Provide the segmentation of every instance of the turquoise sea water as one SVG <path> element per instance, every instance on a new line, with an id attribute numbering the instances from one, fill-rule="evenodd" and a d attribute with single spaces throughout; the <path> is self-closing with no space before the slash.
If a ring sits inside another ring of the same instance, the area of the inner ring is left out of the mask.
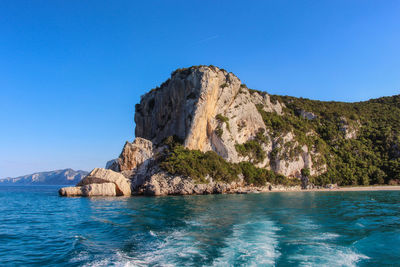
<path id="1" fill-rule="evenodd" d="M 43 187 L 0 187 L 0 266 L 38 265 L 77 266 L 203 266 L 385 266 L 400 265 L 400 191 L 382 192 L 305 192 L 238 195 L 222 195 L 162 197 L 102 198 L 62 198 L 57 196 L 57 187 Z"/>

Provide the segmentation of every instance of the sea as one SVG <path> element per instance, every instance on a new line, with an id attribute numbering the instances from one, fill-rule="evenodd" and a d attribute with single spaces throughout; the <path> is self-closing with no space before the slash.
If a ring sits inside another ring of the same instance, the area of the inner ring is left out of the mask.
<path id="1" fill-rule="evenodd" d="M 58 186 L 1 186 L 0 191 L 0 266 L 400 266 L 400 191 L 324 192 L 278 192 L 240 195 L 216 195 L 156 197 L 72 198 L 58 197 Z"/>

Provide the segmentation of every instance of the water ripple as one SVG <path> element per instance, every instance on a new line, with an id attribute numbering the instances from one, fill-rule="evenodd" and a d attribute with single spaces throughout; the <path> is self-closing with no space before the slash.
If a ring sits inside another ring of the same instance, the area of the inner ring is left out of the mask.
<path id="1" fill-rule="evenodd" d="M 211 195 L 207 196 L 111 198 L 59 198 L 55 187 L 0 187 L 0 199 L 4 205 L 0 205 L 0 266 L 29 265 L 52 266 L 234 266 L 349 266 L 394 265 L 400 262 L 400 192 L 335 192 L 277 193 L 246 195 Z"/>

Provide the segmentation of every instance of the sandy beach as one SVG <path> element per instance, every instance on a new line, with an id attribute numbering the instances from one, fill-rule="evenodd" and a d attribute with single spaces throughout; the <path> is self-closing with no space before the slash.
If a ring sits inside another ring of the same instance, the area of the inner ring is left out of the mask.
<path id="1" fill-rule="evenodd" d="M 324 188 L 322 189 L 316 189 L 300 190 L 305 192 L 308 191 L 389 191 L 400 190 L 400 186 L 356 186 L 354 187 L 343 187 L 331 189 Z"/>
<path id="2" fill-rule="evenodd" d="M 245 187 L 240 190 L 232 192 L 226 192 L 229 194 L 240 194 L 259 193 L 263 193 L 286 192 L 328 192 L 341 191 L 345 192 L 346 191 L 350 192 L 359 191 L 396 191 L 400 190 L 400 186 L 387 186 L 382 185 L 378 186 L 357 186 L 351 187 L 351 186 L 332 188 L 321 188 L 305 189 L 301 189 L 300 186 L 284 187 L 283 186 L 273 187 L 271 191 L 268 186 L 264 187 Z"/>

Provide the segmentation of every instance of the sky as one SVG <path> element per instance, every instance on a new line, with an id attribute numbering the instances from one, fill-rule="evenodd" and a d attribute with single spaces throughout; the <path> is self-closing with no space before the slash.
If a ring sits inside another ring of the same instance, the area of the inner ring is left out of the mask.
<path id="1" fill-rule="evenodd" d="M 54 0 L 40 1 L 0 0 L 0 178 L 13 177 L 35 172 L 67 168 L 90 170 L 96 167 L 104 167 L 106 161 L 118 157 L 125 142 L 134 140 L 134 105 L 139 102 L 140 96 L 169 78 L 171 72 L 178 68 L 201 64 L 218 66 L 234 73 L 249 87 L 271 93 L 323 100 L 358 101 L 400 93 L 400 1 L 338 0 L 225 1 L 209 0 L 178 1 L 172 0 L 149 1 Z"/>

